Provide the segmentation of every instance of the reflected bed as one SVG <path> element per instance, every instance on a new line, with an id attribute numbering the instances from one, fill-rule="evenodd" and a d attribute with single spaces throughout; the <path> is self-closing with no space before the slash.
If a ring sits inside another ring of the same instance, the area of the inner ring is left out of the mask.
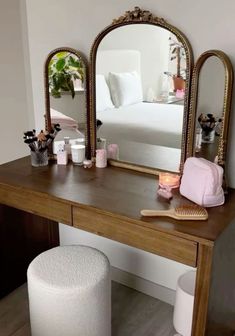
<path id="1" fill-rule="evenodd" d="M 69 138 L 71 144 L 75 144 L 76 139 L 84 139 L 84 134 L 78 130 L 78 122 L 72 118 L 54 109 L 50 108 L 51 118 L 51 123 L 54 124 L 60 124 L 61 130 L 57 135 L 55 140 L 53 143 L 53 154 L 57 154 L 57 152 L 59 148 L 59 146 L 64 144 L 64 138 Z"/>
<path id="2" fill-rule="evenodd" d="M 108 139 L 109 143 L 120 143 L 120 141 L 128 141 L 168 147 L 180 149 L 181 147 L 183 116 L 183 106 L 171 104 L 149 103 L 142 102 L 140 103 L 134 104 L 117 108 L 108 109 L 104 111 L 97 112 L 97 118 L 102 121 L 103 125 L 99 128 L 98 137 L 104 138 Z"/>

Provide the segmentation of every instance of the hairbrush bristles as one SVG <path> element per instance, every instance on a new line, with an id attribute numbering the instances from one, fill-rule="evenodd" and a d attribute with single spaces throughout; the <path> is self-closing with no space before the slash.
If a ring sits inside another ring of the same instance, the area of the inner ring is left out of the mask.
<path id="1" fill-rule="evenodd" d="M 198 217 L 196 218 L 204 220 L 208 218 L 208 214 L 206 209 L 200 206 L 194 205 L 181 205 L 183 206 L 176 207 L 175 210 L 175 215 L 178 216 L 183 217 L 183 216 L 187 217 L 187 219 L 195 219 L 193 218 L 190 217 Z"/>

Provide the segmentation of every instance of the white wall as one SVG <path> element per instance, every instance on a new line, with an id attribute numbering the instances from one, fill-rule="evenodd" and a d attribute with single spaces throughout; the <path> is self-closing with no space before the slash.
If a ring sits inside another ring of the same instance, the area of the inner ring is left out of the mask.
<path id="1" fill-rule="evenodd" d="M 11 0 L 1 0 L 0 13 L 0 43 L 1 47 L 0 60 L 0 114 L 1 118 L 0 127 L 0 164 L 24 156 L 28 155 L 29 151 L 27 147 L 23 142 L 23 132 L 29 129 L 29 123 L 28 107 L 30 104 L 27 97 L 25 62 L 23 46 L 25 46 L 22 33 L 24 29 L 21 24 L 21 5 L 19 1 Z M 31 111 L 31 121 L 33 117 L 33 111 Z"/>
<path id="2" fill-rule="evenodd" d="M 121 27 L 112 31 L 104 37 L 99 46 L 98 51 L 102 50 L 125 49 L 138 50 L 141 55 L 141 75 L 144 98 L 145 100 L 147 97 L 148 88 L 152 88 L 156 97 L 160 96 L 162 90 L 163 72 L 168 71 L 169 49 L 169 39 L 170 33 L 165 29 L 149 25 L 129 25 Z"/>
<path id="3" fill-rule="evenodd" d="M 77 91 L 76 93 L 75 91 L 75 96 L 72 100 L 72 96 L 68 93 L 64 94 L 62 94 L 61 98 L 55 98 L 51 96 L 50 99 L 50 107 L 74 119 L 80 124 L 80 123 L 85 124 L 86 122 L 86 93 L 83 91 Z"/>
<path id="4" fill-rule="evenodd" d="M 222 63 L 218 58 L 213 56 L 213 57 L 208 58 L 202 67 L 200 72 L 199 83 L 199 88 L 198 97 L 199 95 L 197 110 L 197 115 L 198 117 L 201 113 L 206 114 L 210 113 L 215 115 L 217 117 L 221 117 L 223 110 L 224 89 L 225 83 L 225 76 L 224 67 Z M 213 76 L 209 76 L 212 72 Z"/>

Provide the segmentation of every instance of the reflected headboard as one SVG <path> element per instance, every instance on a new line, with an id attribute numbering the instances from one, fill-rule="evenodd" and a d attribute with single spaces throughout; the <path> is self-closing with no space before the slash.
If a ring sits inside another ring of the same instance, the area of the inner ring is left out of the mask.
<path id="1" fill-rule="evenodd" d="M 116 49 L 118 50 L 112 49 L 114 50 L 105 50 L 97 52 L 96 65 L 96 74 L 103 74 L 107 78 L 109 72 L 118 72 L 116 73 L 125 72 L 130 72 L 135 71 L 141 76 L 141 55 L 139 51 L 135 50 L 124 50 Z"/>

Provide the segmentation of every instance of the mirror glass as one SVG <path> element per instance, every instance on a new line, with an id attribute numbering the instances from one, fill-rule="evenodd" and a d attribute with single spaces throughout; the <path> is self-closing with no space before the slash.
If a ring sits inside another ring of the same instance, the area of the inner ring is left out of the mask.
<path id="1" fill-rule="evenodd" d="M 87 106 L 86 97 L 86 64 L 78 51 L 68 48 L 61 48 L 51 52 L 46 62 L 45 76 L 46 84 L 47 120 L 50 125 L 58 123 L 60 124 L 61 130 L 57 135 L 53 145 L 53 154 L 57 154 L 58 149 L 63 145 L 65 141 L 69 141 L 72 144 L 85 144 L 86 140 L 86 110 Z"/>
<path id="2" fill-rule="evenodd" d="M 95 63 L 95 89 L 96 97 L 95 110 L 97 125 L 97 148 L 101 148 L 106 145 L 108 149 L 108 158 L 142 166 L 151 167 L 174 172 L 179 172 L 181 159 L 183 126 L 185 109 L 185 81 L 187 73 L 186 64 L 186 52 L 176 35 L 164 28 L 156 25 L 146 23 L 138 24 L 132 24 L 120 26 L 107 33 L 100 42 L 97 49 Z"/>
<path id="3" fill-rule="evenodd" d="M 198 92 L 196 112 L 196 127 L 194 143 L 194 149 L 196 157 L 201 157 L 211 161 L 216 161 L 217 157 L 223 117 L 224 102 L 225 72 L 224 66 L 219 58 L 215 56 L 207 58 L 201 68 L 198 79 Z"/>

